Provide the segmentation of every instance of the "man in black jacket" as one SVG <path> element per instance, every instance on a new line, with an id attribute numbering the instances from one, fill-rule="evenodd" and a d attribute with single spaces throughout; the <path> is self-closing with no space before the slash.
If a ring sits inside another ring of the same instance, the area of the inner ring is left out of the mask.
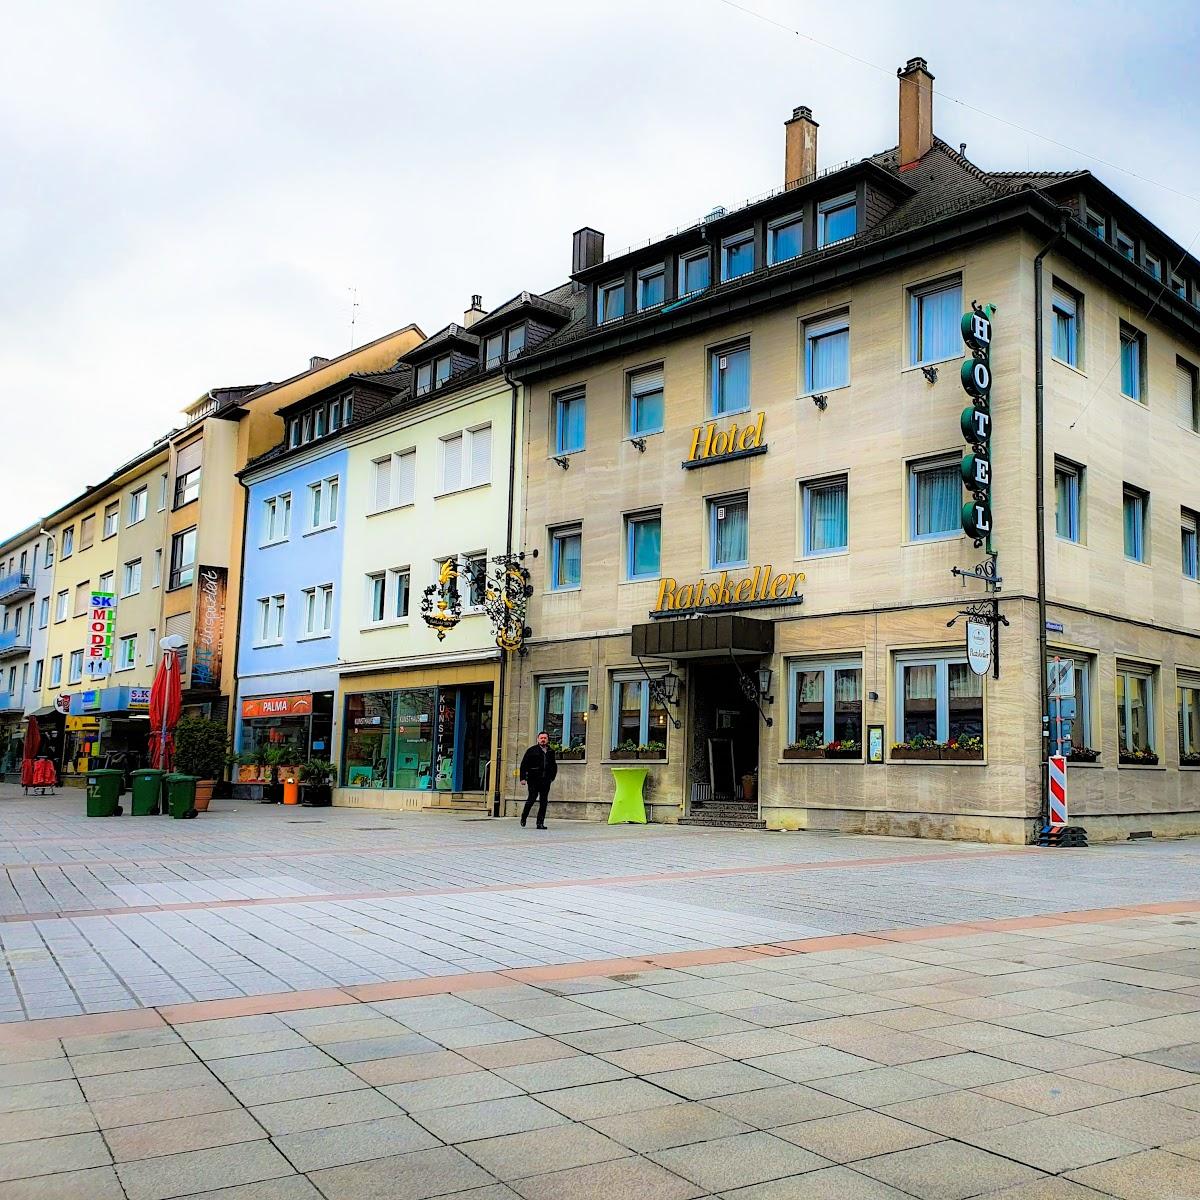
<path id="1" fill-rule="evenodd" d="M 520 763 L 519 780 L 528 785 L 528 798 L 520 819 L 520 824 L 524 827 L 534 803 L 538 802 L 537 829 L 546 829 L 545 820 L 550 786 L 557 774 L 557 763 L 554 752 L 550 747 L 548 734 L 543 730 L 538 735 L 536 744 L 527 749 Z"/>

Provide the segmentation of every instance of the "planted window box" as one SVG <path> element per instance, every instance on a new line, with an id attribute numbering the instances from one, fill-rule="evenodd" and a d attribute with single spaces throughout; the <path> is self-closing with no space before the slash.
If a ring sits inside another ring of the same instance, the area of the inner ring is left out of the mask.
<path id="1" fill-rule="evenodd" d="M 859 742 L 851 739 L 836 740 L 824 746 L 824 756 L 828 759 L 862 759 L 862 748 Z"/>
<path id="2" fill-rule="evenodd" d="M 1081 747 L 1073 747 L 1068 757 L 1068 763 L 1095 763 L 1100 758 L 1100 751 L 1092 748 L 1080 746 Z M 1197 756 L 1197 765 L 1200 765 L 1200 756 Z"/>
<path id="3" fill-rule="evenodd" d="M 806 737 L 795 743 L 791 743 L 784 748 L 783 759 L 793 761 L 822 759 L 826 757 L 826 748 L 823 740 L 816 737 Z"/>
<path id="4" fill-rule="evenodd" d="M 983 757 L 983 748 L 982 739 L 971 736 L 963 736 L 942 745 L 941 750 L 941 756 L 943 760 L 956 761 L 981 761 Z"/>
<path id="5" fill-rule="evenodd" d="M 625 741 L 611 750 L 610 755 L 613 760 L 624 761 L 665 761 L 666 753 L 665 743 L 653 742 L 640 745 Z"/>
<path id="6" fill-rule="evenodd" d="M 551 743 L 550 747 L 554 752 L 557 760 L 561 762 L 568 761 L 584 761 L 586 750 L 585 745 L 571 746 L 564 746 L 560 744 Z"/>
<path id="7" fill-rule="evenodd" d="M 1180 767 L 1200 767 L 1200 753 L 1183 752 L 1180 756 Z"/>
<path id="8" fill-rule="evenodd" d="M 908 741 L 892 745 L 890 757 L 894 761 L 919 760 L 926 761 L 936 761 L 942 759 L 942 747 L 939 742 L 917 736 Z"/>
<path id="9" fill-rule="evenodd" d="M 1158 755 L 1153 750 L 1131 750 L 1122 748 L 1119 753 L 1119 764 L 1124 765 L 1136 765 L 1153 766 L 1158 765 L 1159 761 Z"/>

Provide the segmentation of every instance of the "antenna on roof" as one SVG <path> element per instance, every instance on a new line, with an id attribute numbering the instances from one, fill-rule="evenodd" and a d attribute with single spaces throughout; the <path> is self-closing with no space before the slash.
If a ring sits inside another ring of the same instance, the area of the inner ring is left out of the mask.
<path id="1" fill-rule="evenodd" d="M 357 298 L 357 287 L 349 287 L 347 290 L 351 293 L 350 320 L 350 349 L 353 350 L 355 345 L 356 322 L 357 312 L 359 305 Z"/>

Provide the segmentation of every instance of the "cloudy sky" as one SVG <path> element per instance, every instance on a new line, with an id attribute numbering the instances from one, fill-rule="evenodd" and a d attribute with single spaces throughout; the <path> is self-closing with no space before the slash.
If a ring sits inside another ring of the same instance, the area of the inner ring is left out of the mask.
<path id="1" fill-rule="evenodd" d="M 523 288 L 544 289 L 566 278 L 573 229 L 591 223 L 618 249 L 777 186 L 782 180 L 783 122 L 796 104 L 809 104 L 819 122 L 821 163 L 826 166 L 896 144 L 896 66 L 921 53 L 936 76 L 935 131 L 987 169 L 1089 166 L 1186 246 L 1200 226 L 1200 133 L 1179 89 L 1193 77 L 1200 31 L 1193 3 L 968 3 L 736 0 L 741 7 L 809 35 L 805 39 L 719 0 L 454 0 L 208 0 L 203 5 L 144 0 L 45 0 L 7 7 L 0 60 L 0 502 L 0 535 L 17 530 L 61 504 L 179 422 L 179 409 L 211 386 L 287 378 L 313 356 L 350 348 L 351 287 L 358 290 L 358 343 L 415 320 L 428 333 L 460 315 L 475 291 L 492 307 Z M 1083 156 L 1087 153 L 1171 187 L 1175 193 Z"/>

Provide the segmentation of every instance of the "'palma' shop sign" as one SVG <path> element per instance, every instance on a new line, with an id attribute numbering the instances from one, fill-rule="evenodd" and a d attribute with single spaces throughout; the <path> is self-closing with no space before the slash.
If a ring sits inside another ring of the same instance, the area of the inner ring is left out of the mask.
<path id="1" fill-rule="evenodd" d="M 963 481 L 973 497 L 962 506 L 961 527 L 979 545 L 992 535 L 992 515 L 990 504 L 992 473 L 990 446 L 993 428 L 990 400 L 992 378 L 990 362 L 994 306 L 972 301 L 972 311 L 963 315 L 960 326 L 963 339 L 971 354 L 962 364 L 960 375 L 963 387 L 974 402 L 962 411 L 960 418 L 961 433 L 971 449 L 962 459 L 961 470 Z"/>

